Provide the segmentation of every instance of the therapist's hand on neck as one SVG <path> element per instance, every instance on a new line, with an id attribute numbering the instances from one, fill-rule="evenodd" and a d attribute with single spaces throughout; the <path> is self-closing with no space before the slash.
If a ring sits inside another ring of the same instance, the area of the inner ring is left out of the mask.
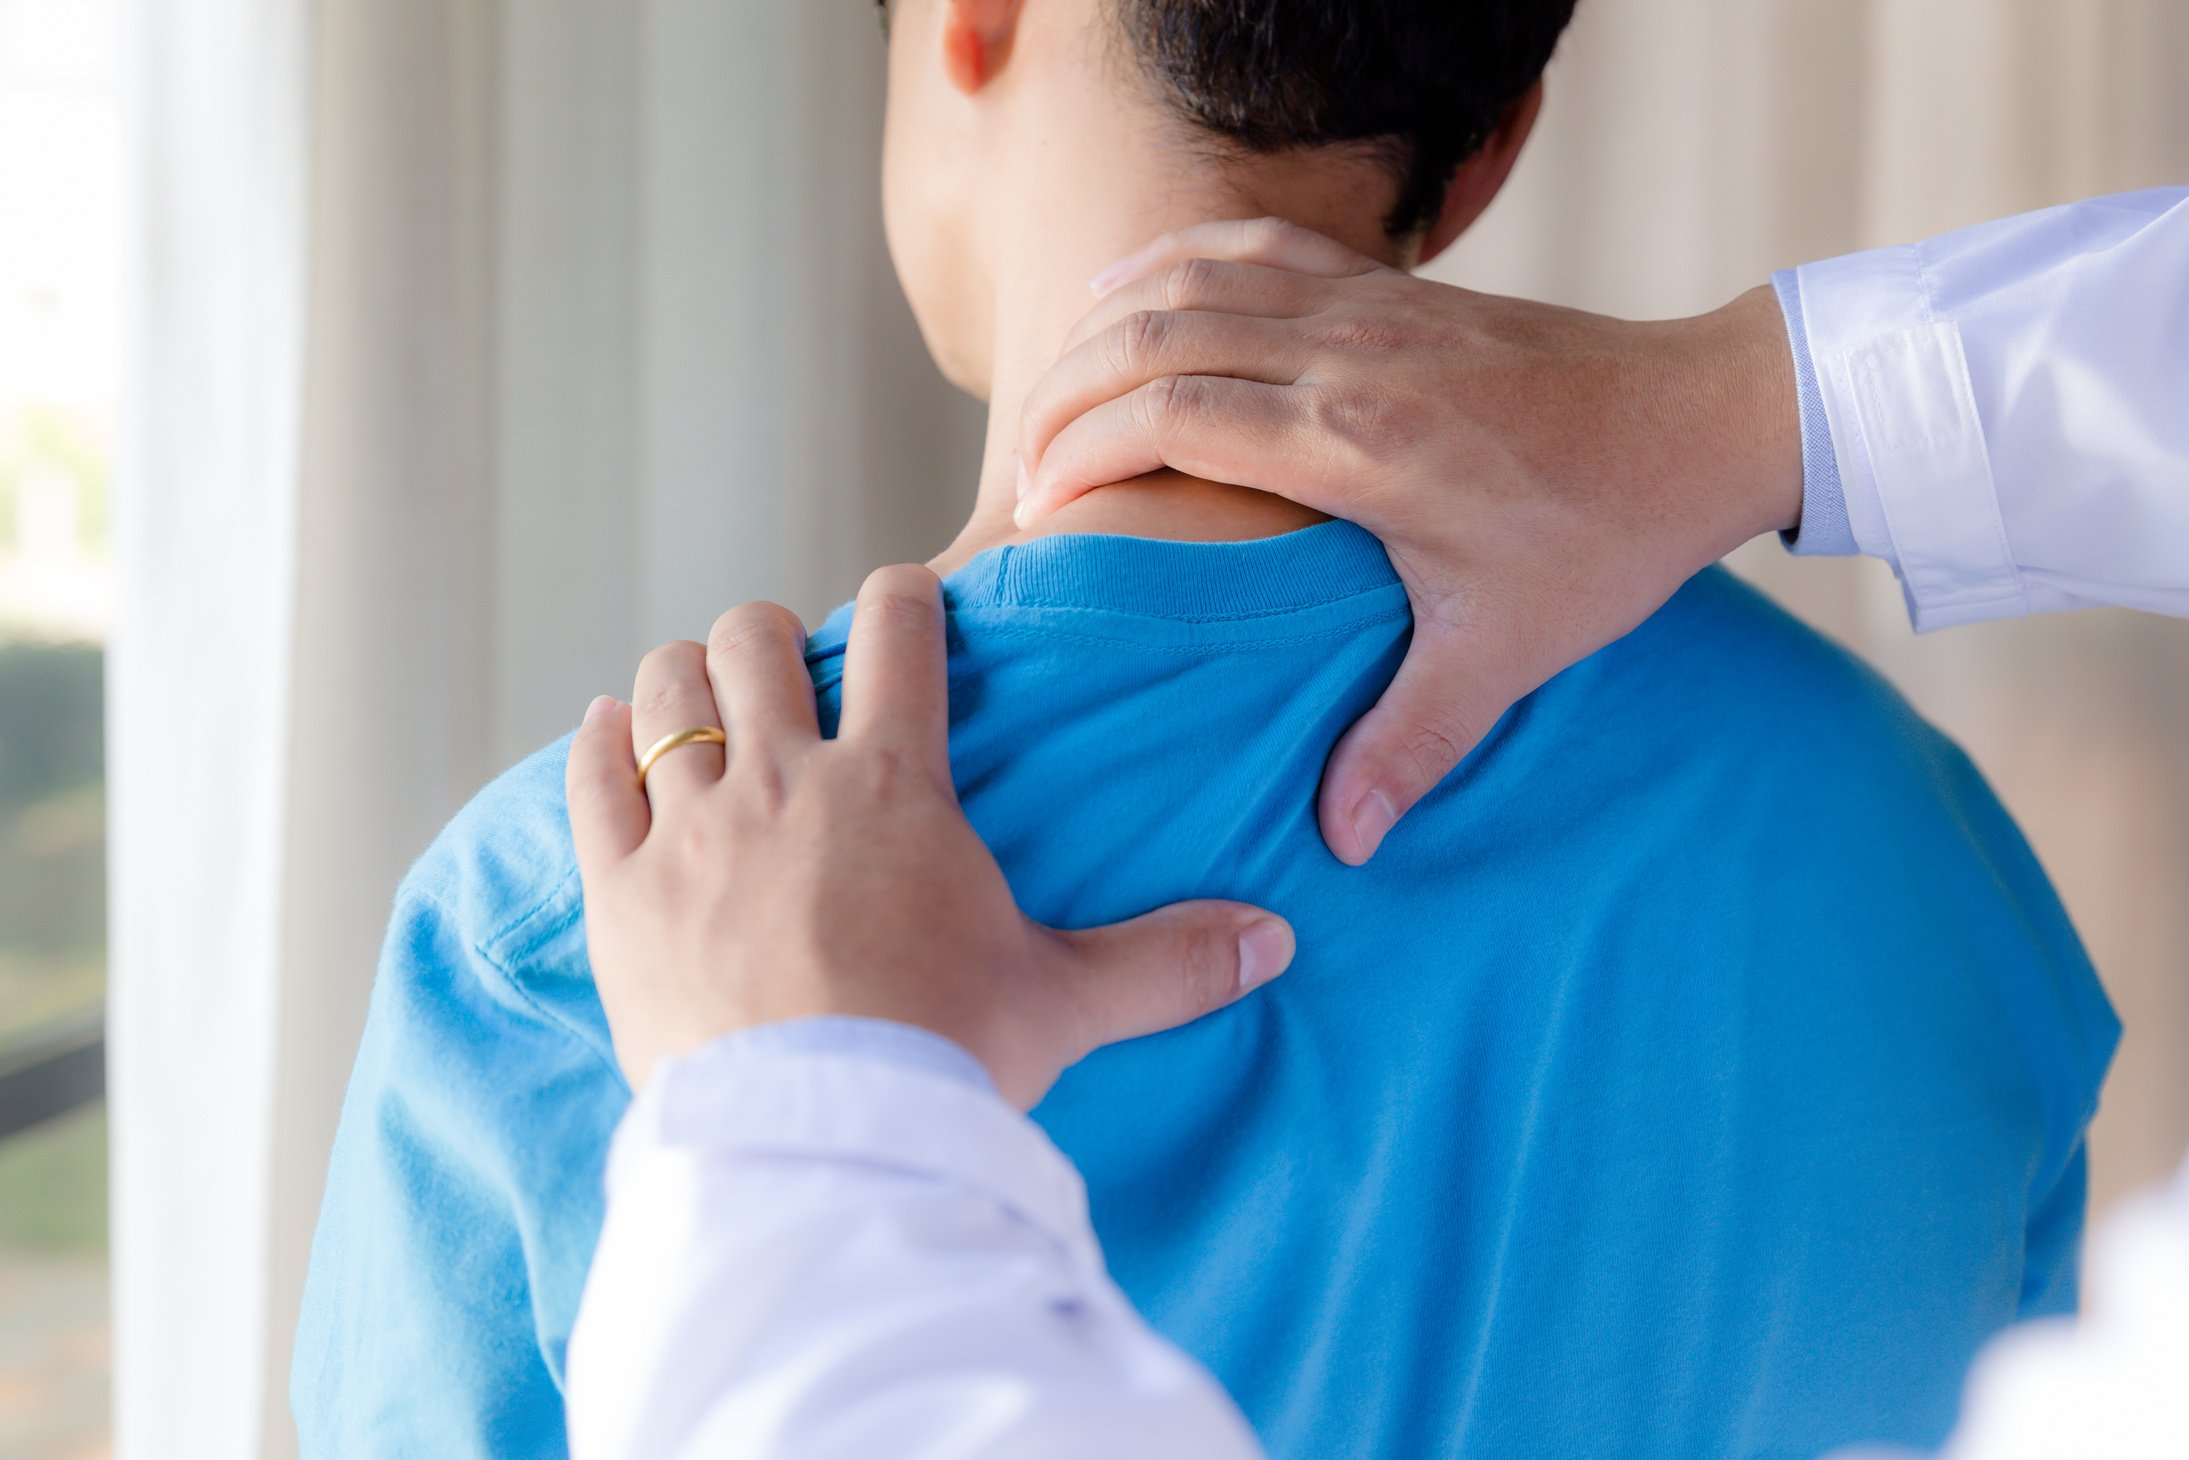
<path id="1" fill-rule="evenodd" d="M 1108 928 L 1064 932 L 1028 920 L 956 800 L 950 769 L 944 626 L 936 577 L 922 567 L 878 570 L 860 593 L 846 653 L 840 735 L 820 738 L 799 619 L 775 605 L 751 604 L 722 616 L 706 644 L 671 643 L 642 662 L 631 705 L 603 697 L 591 706 L 571 748 L 566 789 L 584 891 L 591 962 L 620 1063 L 637 1090 L 658 1062 L 752 1025 L 811 1016 L 863 1016 L 921 1026 L 954 1040 L 985 1065 L 1005 1099 L 1030 1108 L 1068 1066 L 1100 1045 L 1180 1025 L 1227 1004 L 1284 970 L 1295 946 L 1288 925 L 1258 908 L 1221 901 L 1184 902 Z M 663 736 L 701 725 L 725 728 L 730 751 L 700 743 L 666 753 L 640 785 L 636 756 Z"/>
<path id="2" fill-rule="evenodd" d="M 1412 647 L 1392 686 L 1335 747 L 1320 792 L 1320 825 L 1331 851 L 1350 864 L 1369 860 L 1393 824 L 1462 761 L 1511 705 L 1559 672 L 1638 626 L 1692 575 L 1752 537 L 1799 524 L 1802 490 L 1798 403 L 1786 328 L 1768 287 L 1693 319 L 1635 323 L 1418 280 L 1304 228 L 1265 219 L 1204 225 L 1166 235 L 1093 281 L 1100 300 L 1027 399 L 1022 421 L 1022 526 L 1095 488 L 1163 467 L 1277 494 L 1363 526 L 1384 542 L 1415 614 Z"/>

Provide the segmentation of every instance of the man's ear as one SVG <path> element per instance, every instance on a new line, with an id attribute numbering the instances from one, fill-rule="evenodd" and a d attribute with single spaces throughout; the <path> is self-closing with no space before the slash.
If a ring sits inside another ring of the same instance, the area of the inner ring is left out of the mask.
<path id="1" fill-rule="evenodd" d="M 1525 93 L 1507 107 L 1485 143 L 1459 167 L 1448 187 L 1441 211 L 1423 240 L 1416 266 L 1431 261 L 1477 220 L 1505 183 L 1539 115 L 1544 95 L 1544 82 L 1541 78 Z"/>
<path id="2" fill-rule="evenodd" d="M 960 92 L 972 96 L 996 77 L 1006 62 L 1023 0 L 947 0 L 943 29 L 944 64 L 949 79 Z"/>

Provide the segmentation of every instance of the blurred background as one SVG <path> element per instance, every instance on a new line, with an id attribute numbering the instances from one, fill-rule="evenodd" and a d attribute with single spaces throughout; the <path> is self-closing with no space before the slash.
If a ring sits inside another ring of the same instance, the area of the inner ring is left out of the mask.
<path id="1" fill-rule="evenodd" d="M 876 562 L 928 556 L 956 528 L 970 492 L 980 417 L 929 366 L 889 272 L 876 214 L 882 47 L 868 0 L 0 0 L 0 1457 L 288 1455 L 285 1371 L 303 1260 L 389 896 L 407 861 L 493 771 L 559 734 L 653 642 L 698 633 L 727 602 L 768 595 L 817 616 Z M 2189 5 L 2145 0 L 1584 0 L 1510 191 L 1434 272 L 1441 278 L 1639 316 L 1710 308 L 1780 266 L 2112 190 L 2189 180 Z M 2189 626 L 2102 613 L 1913 638 L 1891 578 L 1878 564 L 1794 562 L 1758 543 L 1734 566 L 1888 673 L 1988 771 L 2062 889 L 2128 1027 L 2093 1143 L 2096 1206 L 2163 1172 L 2189 1138 Z"/>

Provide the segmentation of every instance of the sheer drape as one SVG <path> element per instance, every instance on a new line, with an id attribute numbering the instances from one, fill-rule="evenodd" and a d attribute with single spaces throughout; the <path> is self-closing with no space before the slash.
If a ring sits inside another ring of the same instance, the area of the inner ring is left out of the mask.
<path id="1" fill-rule="evenodd" d="M 438 827 L 493 770 L 567 729 L 590 694 L 626 686 L 638 653 L 663 638 L 700 635 L 730 601 L 770 595 L 814 614 L 848 593 L 872 562 L 923 555 L 941 540 L 976 459 L 975 413 L 929 367 L 885 263 L 876 202 L 883 51 L 868 7 L 594 0 L 212 0 L 183 7 L 145 0 L 137 7 L 132 314 L 137 348 L 120 522 L 126 584 L 115 648 L 114 1110 L 118 1448 L 126 1456 L 218 1460 L 287 1453 L 286 1355 L 325 1162 L 393 885 Z"/>
<path id="2" fill-rule="evenodd" d="M 850 591 L 863 567 L 939 547 L 972 480 L 975 417 L 928 366 L 885 265 L 875 205 L 882 56 L 869 5 L 717 0 L 138 0 L 131 234 L 134 378 L 118 522 L 124 593 L 113 658 L 115 1235 L 120 1452 L 127 1457 L 222 1460 L 290 1452 L 285 1368 L 304 1256 L 390 893 L 405 864 L 486 775 L 561 731 L 656 640 L 699 633 L 728 601 L 774 595 L 811 614 Z M 1629 313 L 1713 304 L 1776 265 L 2189 171 L 2189 13 L 2173 0 L 1585 0 L 1538 138 L 1508 196 L 1439 273 Z M 1855 566 L 1786 563 L 1764 547 L 1741 561 L 1796 607 L 1887 665 L 1993 772 L 2060 880 L 2132 1025 L 2098 1158 L 2104 1185 L 2154 1170 L 2189 1140 L 2184 948 L 2189 942 L 2189 637 L 2178 626 L 2100 617 L 1910 641 L 1895 592 Z"/>
<path id="3" fill-rule="evenodd" d="M 286 994 L 281 952 L 292 674 L 307 215 L 305 15 L 291 0 L 212 0 L 187 10 L 147 3 L 135 15 L 128 302 L 134 335 L 115 517 L 118 613 L 110 648 L 110 1061 L 117 1450 L 125 1455 L 255 1455 L 276 1282 L 268 1264 L 277 1023 Z"/>

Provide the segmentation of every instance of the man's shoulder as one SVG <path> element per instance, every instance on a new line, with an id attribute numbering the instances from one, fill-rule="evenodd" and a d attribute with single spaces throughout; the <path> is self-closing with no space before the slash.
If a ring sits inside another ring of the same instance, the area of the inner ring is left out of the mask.
<path id="1" fill-rule="evenodd" d="M 1724 871 L 1740 884 L 1780 869 L 1800 869 L 1781 899 L 1809 907 L 1845 931 L 1892 908 L 1917 932 L 2052 966 L 2078 983 L 2087 981 L 2087 959 L 2047 875 L 1983 774 L 1951 738 L 1924 719 L 1878 672 L 1720 568 L 1696 577 L 1635 634 L 1578 668 L 1543 710 L 1552 729 L 1536 755 L 1578 760 L 1574 747 L 1588 750 L 1598 773 L 1574 792 L 1594 805 L 1621 805 L 1663 833 L 1714 853 L 1737 846 L 1743 855 Z"/>
<path id="2" fill-rule="evenodd" d="M 2067 911 L 2011 814 L 1961 747 L 1922 717 L 1877 671 L 1721 568 L 1693 579 L 1656 617 L 1612 653 L 1571 709 L 1619 723 L 1621 702 L 1655 705 L 1658 716 L 1629 760 L 1645 776 L 1653 765 L 1680 765 L 1675 792 L 1699 845 L 1741 851 L 1725 868 L 1738 887 L 1772 907 L 1775 927 L 1817 967 L 1883 980 L 1920 966 L 1932 993 L 1956 980 L 1981 994 L 2042 1068 L 2074 1075 L 2063 1087 L 2074 1106 L 2051 1110 L 2062 1154 L 2082 1126 L 2119 1029 Z"/>
<path id="3" fill-rule="evenodd" d="M 600 1220 L 600 1170 L 627 1095 L 592 987 L 585 954 L 582 903 L 562 795 L 566 740 L 524 759 L 475 795 L 411 868 L 398 894 L 334 1150 L 300 1321 L 291 1391 L 307 1448 L 399 1453 L 466 1453 L 552 1453 L 563 1445 L 558 1393 L 563 1350 Z"/>
<path id="4" fill-rule="evenodd" d="M 1723 568 L 1699 574 L 1634 634 L 1585 665 L 1563 701 L 1564 719 L 1631 727 L 1634 743 L 1622 760 L 1632 774 L 1657 778 L 1708 805 L 1711 827 L 1742 827 L 1751 837 L 1815 839 L 1869 850 L 1846 863 L 1845 884 L 1864 885 L 1898 862 L 1946 854 L 1966 860 L 2042 915 L 2050 941 L 2074 944 L 2048 879 L 1982 772 L 1952 738 L 1923 717 L 1880 672 Z"/>
<path id="5" fill-rule="evenodd" d="M 406 874 L 399 898 L 429 904 L 466 942 L 497 962 L 522 956 L 581 913 L 582 902 L 565 798 L 565 773 L 570 739 L 567 735 L 522 760 L 487 784 L 453 817 Z"/>
<path id="6" fill-rule="evenodd" d="M 1695 576 L 1613 656 L 1624 678 L 1662 701 L 1670 701 L 1702 739 L 1740 738 L 1745 761 L 1761 772 L 1780 765 L 1803 775 L 1828 775 L 1835 766 L 1860 765 L 1871 782 L 1894 770 L 1980 782 L 1957 745 L 1921 716 L 1877 670 L 1720 566 Z"/>
<path id="7" fill-rule="evenodd" d="M 613 1061 L 587 958 L 582 888 L 568 822 L 564 779 L 569 743 L 567 735 L 523 760 L 483 787 L 447 825 L 409 871 L 398 893 L 383 973 L 420 986 L 408 994 L 470 1024 L 485 1021 L 509 1034 L 524 1028 L 575 1040 L 612 1067 Z"/>

